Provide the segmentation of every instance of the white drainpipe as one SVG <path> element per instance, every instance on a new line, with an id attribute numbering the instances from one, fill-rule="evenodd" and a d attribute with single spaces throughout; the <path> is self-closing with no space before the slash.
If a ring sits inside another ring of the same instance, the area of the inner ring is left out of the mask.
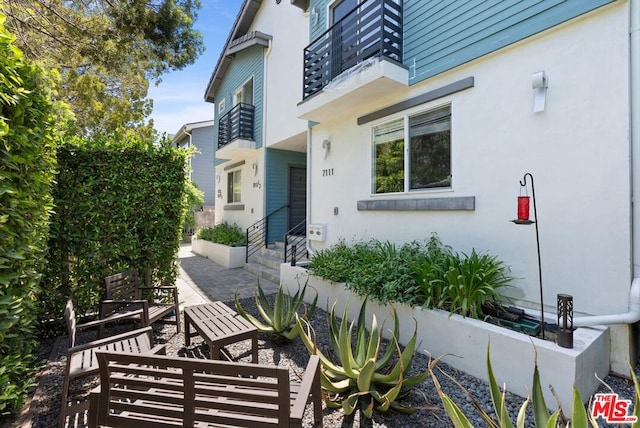
<path id="1" fill-rule="evenodd" d="M 631 157 L 632 215 L 632 223 L 633 279 L 629 294 L 629 312 L 617 314 L 574 318 L 574 327 L 617 324 L 632 324 L 640 321 L 640 205 L 640 171 L 635 170 L 640 167 L 640 0 L 630 0 L 630 101 L 631 105 L 630 122 Z"/>
<path id="2" fill-rule="evenodd" d="M 307 205 L 306 209 L 307 215 L 307 222 L 306 220 L 307 228 L 311 223 L 311 213 L 312 183 L 312 128 L 308 126 L 307 137 Z M 308 253 L 309 258 L 314 256 L 317 250 L 313 249 L 307 235 L 306 244 L 306 249 Z"/>

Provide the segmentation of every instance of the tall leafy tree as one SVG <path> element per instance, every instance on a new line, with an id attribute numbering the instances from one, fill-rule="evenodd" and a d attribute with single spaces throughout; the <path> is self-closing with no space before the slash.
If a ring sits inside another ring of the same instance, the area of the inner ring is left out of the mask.
<path id="1" fill-rule="evenodd" d="M 58 70 L 61 79 L 55 94 L 59 100 L 67 102 L 75 115 L 74 130 L 79 134 L 91 136 L 107 133 L 122 133 L 132 129 L 145 136 L 151 136 L 153 124 L 147 119 L 152 109 L 152 101 L 147 98 L 149 82 L 159 82 L 162 74 L 168 71 L 181 69 L 194 62 L 204 48 L 201 34 L 192 28 L 200 5 L 199 0 L 0 0 L 0 9 L 7 17 L 6 25 L 17 37 L 16 43 L 22 50 L 25 56 L 46 68 Z"/>

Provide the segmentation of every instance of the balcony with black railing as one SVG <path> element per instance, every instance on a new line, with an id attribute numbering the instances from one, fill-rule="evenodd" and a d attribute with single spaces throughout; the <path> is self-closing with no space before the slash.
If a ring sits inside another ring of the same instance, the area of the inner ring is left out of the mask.
<path id="1" fill-rule="evenodd" d="M 239 103 L 219 119 L 218 128 L 218 152 L 215 156 L 226 157 L 233 157 L 237 149 L 245 150 L 246 149 L 255 149 L 254 130 L 254 106 L 250 104 Z"/>
<path id="2" fill-rule="evenodd" d="M 389 86 L 389 90 L 397 90 L 400 85 L 407 86 L 408 78 L 407 68 L 403 64 L 403 19 L 402 0 L 365 0 L 304 49 L 303 101 L 299 106 L 299 117 L 314 120 L 323 115 L 318 109 L 336 112 L 332 106 L 334 100 L 344 95 L 354 95 L 349 92 L 364 89 L 365 94 L 387 90 L 385 85 Z M 367 82 L 383 78 L 382 86 L 375 88 Z"/>

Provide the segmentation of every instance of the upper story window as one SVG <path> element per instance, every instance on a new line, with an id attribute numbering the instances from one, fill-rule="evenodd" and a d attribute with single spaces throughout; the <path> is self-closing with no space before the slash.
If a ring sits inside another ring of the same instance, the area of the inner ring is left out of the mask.
<path id="1" fill-rule="evenodd" d="M 359 0 L 338 0 L 329 5 L 329 10 L 330 18 L 328 21 L 329 26 L 333 25 L 346 16 L 350 12 L 357 7 Z"/>
<path id="2" fill-rule="evenodd" d="M 239 168 L 238 170 L 232 171 L 228 173 L 228 179 L 227 184 L 228 188 L 227 197 L 227 202 L 230 203 L 241 202 L 241 171 Z"/>
<path id="3" fill-rule="evenodd" d="M 374 127 L 372 131 L 373 157 L 373 170 L 372 193 L 376 194 L 451 187 L 451 107 L 447 106 L 441 108 L 397 119 Z"/>
<path id="4" fill-rule="evenodd" d="M 253 105 L 253 78 L 251 78 L 247 81 L 240 87 L 235 91 L 233 96 L 234 106 L 235 106 L 241 103 Z"/>

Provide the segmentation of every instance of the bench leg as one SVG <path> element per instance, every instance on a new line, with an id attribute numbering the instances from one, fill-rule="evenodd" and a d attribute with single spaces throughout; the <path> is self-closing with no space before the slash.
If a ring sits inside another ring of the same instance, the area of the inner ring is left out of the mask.
<path id="1" fill-rule="evenodd" d="M 190 332 L 190 326 L 191 320 L 185 311 L 184 315 L 185 341 L 185 345 L 186 347 L 190 346 L 191 333 Z"/>
<path id="2" fill-rule="evenodd" d="M 258 362 L 258 336 L 256 331 L 255 335 L 253 335 L 251 339 L 252 343 L 252 362 L 255 364 L 259 363 Z"/>

